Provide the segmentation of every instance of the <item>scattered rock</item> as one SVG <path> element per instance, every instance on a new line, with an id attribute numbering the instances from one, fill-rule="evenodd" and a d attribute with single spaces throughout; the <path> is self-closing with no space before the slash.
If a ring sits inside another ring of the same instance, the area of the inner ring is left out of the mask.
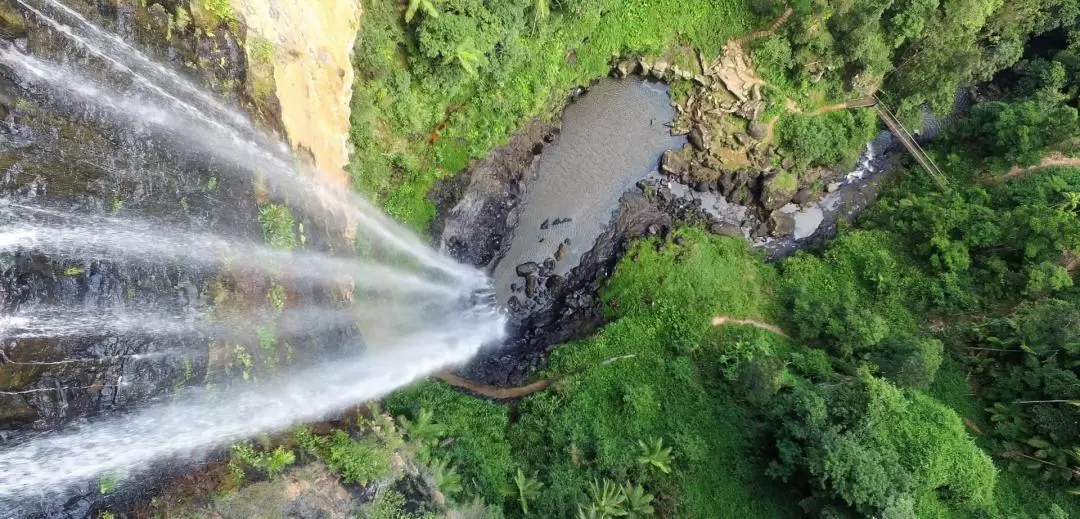
<path id="1" fill-rule="evenodd" d="M 571 245 L 571 240 L 570 238 L 566 238 L 563 240 L 563 244 L 567 245 L 567 246 Z"/>
<path id="2" fill-rule="evenodd" d="M 827 184 L 826 188 L 826 192 L 830 193 L 834 193 L 840 189 L 841 185 L 839 182 L 831 182 Z"/>
<path id="3" fill-rule="evenodd" d="M 741 146 L 746 146 L 750 144 L 750 140 L 748 135 L 744 133 L 736 133 L 734 136 L 735 141 Z"/>
<path id="4" fill-rule="evenodd" d="M 556 218 L 552 223 L 552 225 L 556 226 L 572 222 L 572 218 Z"/>
<path id="5" fill-rule="evenodd" d="M 517 296 L 512 296 L 508 299 L 507 306 L 511 312 L 515 313 L 519 312 L 523 310 L 521 303 Z"/>
<path id="6" fill-rule="evenodd" d="M 647 228 L 649 234 L 655 236 L 660 234 L 661 230 L 660 226 L 656 224 L 651 224 L 653 225 L 649 225 L 648 230 Z"/>
<path id="7" fill-rule="evenodd" d="M 763 222 L 758 225 L 754 229 L 751 233 L 753 237 L 768 237 L 770 229 L 766 222 Z"/>
<path id="8" fill-rule="evenodd" d="M 558 256 L 556 254 L 556 258 L 548 258 L 544 260 L 543 264 L 543 268 L 549 270 L 554 269 L 555 265 L 558 260 Z"/>
<path id="9" fill-rule="evenodd" d="M 518 292 L 521 290 L 521 286 L 519 284 L 515 283 L 511 283 L 510 288 L 511 292 Z"/>
<path id="10" fill-rule="evenodd" d="M 781 162 L 781 167 L 788 170 L 792 168 L 794 165 L 794 160 L 790 157 L 784 157 Z"/>
<path id="11" fill-rule="evenodd" d="M 797 191 L 797 179 L 793 173 L 786 172 L 783 172 L 765 177 L 762 188 L 761 199 L 762 206 L 767 210 L 771 211 L 779 209 L 791 201 Z"/>
<path id="12" fill-rule="evenodd" d="M 673 241 L 674 244 L 680 246 L 684 244 L 685 242 L 684 238 L 681 236 L 676 236 Z"/>
<path id="13" fill-rule="evenodd" d="M 541 231 L 542 230 L 546 230 L 550 227 L 550 223 L 548 219 L 545 219 L 540 226 Z"/>
<path id="14" fill-rule="evenodd" d="M 775 237 L 780 237 L 792 235 L 795 229 L 795 223 L 793 215 L 788 213 L 784 213 L 779 211 L 773 211 L 768 221 L 769 234 Z"/>
<path id="15" fill-rule="evenodd" d="M 538 276 L 534 274 L 526 278 L 525 295 L 530 299 L 535 297 L 538 292 L 539 280 Z"/>
<path id="16" fill-rule="evenodd" d="M 767 126 L 761 122 L 755 121 L 751 121 L 748 126 L 748 132 L 751 137 L 759 141 L 764 140 L 767 135 Z"/>
<path id="17" fill-rule="evenodd" d="M 539 265 L 535 262 L 529 262 L 518 265 L 516 268 L 516 274 L 522 277 L 527 277 L 533 275 L 537 273 L 539 269 Z"/>
<path id="18" fill-rule="evenodd" d="M 567 254 L 567 246 L 564 244 L 560 244 L 557 249 L 554 255 L 554 260 L 561 262 Z"/>

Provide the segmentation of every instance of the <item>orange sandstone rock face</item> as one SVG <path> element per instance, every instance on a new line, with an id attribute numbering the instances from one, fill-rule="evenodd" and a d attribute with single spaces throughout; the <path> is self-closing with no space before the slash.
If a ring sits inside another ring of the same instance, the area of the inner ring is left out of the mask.
<path id="1" fill-rule="evenodd" d="M 233 7 L 248 28 L 248 57 L 254 60 L 268 60 L 272 66 L 273 88 L 280 103 L 282 123 L 290 143 L 300 159 L 307 162 L 324 182 L 346 186 L 349 178 L 344 170 L 349 158 L 348 134 L 353 77 L 351 57 L 360 20 L 361 8 L 359 0 L 232 0 Z"/>

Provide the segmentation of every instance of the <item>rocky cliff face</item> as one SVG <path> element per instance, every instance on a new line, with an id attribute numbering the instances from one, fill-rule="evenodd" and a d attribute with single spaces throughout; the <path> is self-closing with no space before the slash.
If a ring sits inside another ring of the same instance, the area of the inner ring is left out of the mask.
<path id="1" fill-rule="evenodd" d="M 346 185 L 344 170 L 349 158 L 349 120 L 353 78 L 351 55 L 360 21 L 361 8 L 359 0 L 231 0 L 249 32 L 247 50 L 254 74 L 262 74 L 261 67 L 268 65 L 272 68 L 273 87 L 281 107 L 281 121 L 288 140 L 301 157 L 309 160 L 319 174 L 328 181 Z"/>

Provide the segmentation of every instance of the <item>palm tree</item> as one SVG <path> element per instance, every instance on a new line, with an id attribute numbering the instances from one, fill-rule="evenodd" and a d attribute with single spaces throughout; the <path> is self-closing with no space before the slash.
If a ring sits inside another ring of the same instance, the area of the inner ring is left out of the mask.
<path id="1" fill-rule="evenodd" d="M 443 427 L 433 421 L 433 412 L 426 409 L 420 409 L 414 421 L 404 416 L 399 416 L 398 419 L 403 430 L 410 440 L 420 446 L 426 446 L 436 443 L 443 432 Z"/>
<path id="2" fill-rule="evenodd" d="M 439 17 L 439 13 L 433 1 L 434 0 L 410 0 L 405 15 L 405 19 L 406 23 L 410 23 L 415 16 L 418 10 L 422 10 L 428 16 L 435 18 Z"/>
<path id="3" fill-rule="evenodd" d="M 451 465 L 449 459 L 443 459 L 433 464 L 431 468 L 435 484 L 439 491 L 446 497 L 450 497 L 462 491 L 462 478 L 457 472 L 455 467 Z"/>
<path id="4" fill-rule="evenodd" d="M 458 45 L 455 56 L 457 60 L 466 72 L 473 76 L 477 75 L 477 67 L 483 55 L 476 49 L 472 39 L 468 37 Z"/>
<path id="5" fill-rule="evenodd" d="M 655 467 L 665 474 L 669 474 L 671 470 L 670 466 L 672 449 L 669 447 L 663 447 L 663 438 L 656 438 L 647 443 L 641 440 L 638 441 L 639 451 L 640 454 L 636 461 L 642 465 L 650 465 Z"/>
<path id="6" fill-rule="evenodd" d="M 645 489 L 640 485 L 633 485 L 628 482 L 623 485 L 622 492 L 626 499 L 626 504 L 627 518 L 632 519 L 654 516 L 655 512 L 652 503 L 654 496 L 645 492 Z"/>
<path id="7" fill-rule="evenodd" d="M 503 494 L 518 500 L 523 514 L 528 516 L 528 502 L 535 500 L 543 486 L 541 482 L 536 479 L 536 472 L 531 478 L 526 476 L 520 468 L 519 468 L 514 479 L 514 484 L 503 487 Z"/>
<path id="8" fill-rule="evenodd" d="M 601 481 L 594 480 L 590 483 L 588 492 L 592 500 L 592 506 L 600 515 L 600 517 L 622 517 L 627 515 L 624 505 L 627 499 L 620 487 L 607 479 Z"/>

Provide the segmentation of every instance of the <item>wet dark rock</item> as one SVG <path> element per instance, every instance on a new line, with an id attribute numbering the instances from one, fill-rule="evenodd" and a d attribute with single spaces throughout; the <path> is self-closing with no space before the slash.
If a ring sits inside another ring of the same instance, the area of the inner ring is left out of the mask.
<path id="1" fill-rule="evenodd" d="M 673 241 L 674 244 L 680 246 L 684 244 L 685 242 L 684 238 L 681 236 L 676 236 Z"/>
<path id="2" fill-rule="evenodd" d="M 703 181 L 695 183 L 694 187 L 695 191 L 700 192 L 706 192 L 710 190 L 710 183 Z"/>
<path id="3" fill-rule="evenodd" d="M 515 313 L 522 311 L 523 308 L 520 301 L 516 295 L 509 297 L 507 304 L 508 310 Z"/>
<path id="4" fill-rule="evenodd" d="M 572 222 L 572 218 L 556 218 L 552 223 L 552 225 L 557 226 Z"/>
<path id="5" fill-rule="evenodd" d="M 666 203 L 671 203 L 677 198 L 668 186 L 665 185 L 660 187 L 657 191 L 657 193 L 662 201 Z"/>
<path id="6" fill-rule="evenodd" d="M 554 269 L 557 261 L 562 261 L 558 257 L 557 253 L 555 258 L 548 258 L 543 261 L 543 268 L 549 270 Z"/>
<path id="7" fill-rule="evenodd" d="M 527 277 L 532 275 L 538 272 L 539 268 L 538 264 L 534 262 L 529 262 L 518 265 L 515 270 L 518 276 Z"/>
<path id="8" fill-rule="evenodd" d="M 755 121 L 751 121 L 748 126 L 748 132 L 749 136 L 759 141 L 764 140 L 767 135 L 767 126 L 761 122 Z"/>
<path id="9" fill-rule="evenodd" d="M 533 298 L 537 295 L 538 291 L 539 280 L 538 276 L 534 274 L 527 277 L 526 280 L 525 294 L 529 299 Z"/>
<path id="10" fill-rule="evenodd" d="M 699 127 L 695 126 L 690 132 L 688 136 L 688 140 L 696 149 L 701 150 L 707 150 L 707 145 L 706 140 L 702 131 Z"/>
<path id="11" fill-rule="evenodd" d="M 548 291 L 556 294 L 560 293 L 565 285 L 565 278 L 559 275 L 554 275 L 549 277 L 546 281 L 545 285 Z"/>
<path id="12" fill-rule="evenodd" d="M 809 203 L 813 200 L 814 196 L 814 191 L 809 188 L 803 188 L 798 191 L 794 196 L 793 201 L 800 206 L 805 205 Z"/>
<path id="13" fill-rule="evenodd" d="M 550 225 L 550 221 L 546 219 L 541 223 L 540 228 L 541 230 L 545 230 L 549 229 Z"/>
<path id="14" fill-rule="evenodd" d="M 510 288 L 511 292 L 519 292 L 521 289 L 520 285 L 516 283 L 511 283 Z"/>
<path id="15" fill-rule="evenodd" d="M 567 251 L 567 246 L 564 244 L 560 244 L 556 251 L 554 255 L 554 260 L 560 262 L 565 258 Z"/>
<path id="16" fill-rule="evenodd" d="M 570 238 L 566 238 L 563 240 L 563 244 L 567 245 L 567 246 L 571 245 L 571 240 Z"/>

